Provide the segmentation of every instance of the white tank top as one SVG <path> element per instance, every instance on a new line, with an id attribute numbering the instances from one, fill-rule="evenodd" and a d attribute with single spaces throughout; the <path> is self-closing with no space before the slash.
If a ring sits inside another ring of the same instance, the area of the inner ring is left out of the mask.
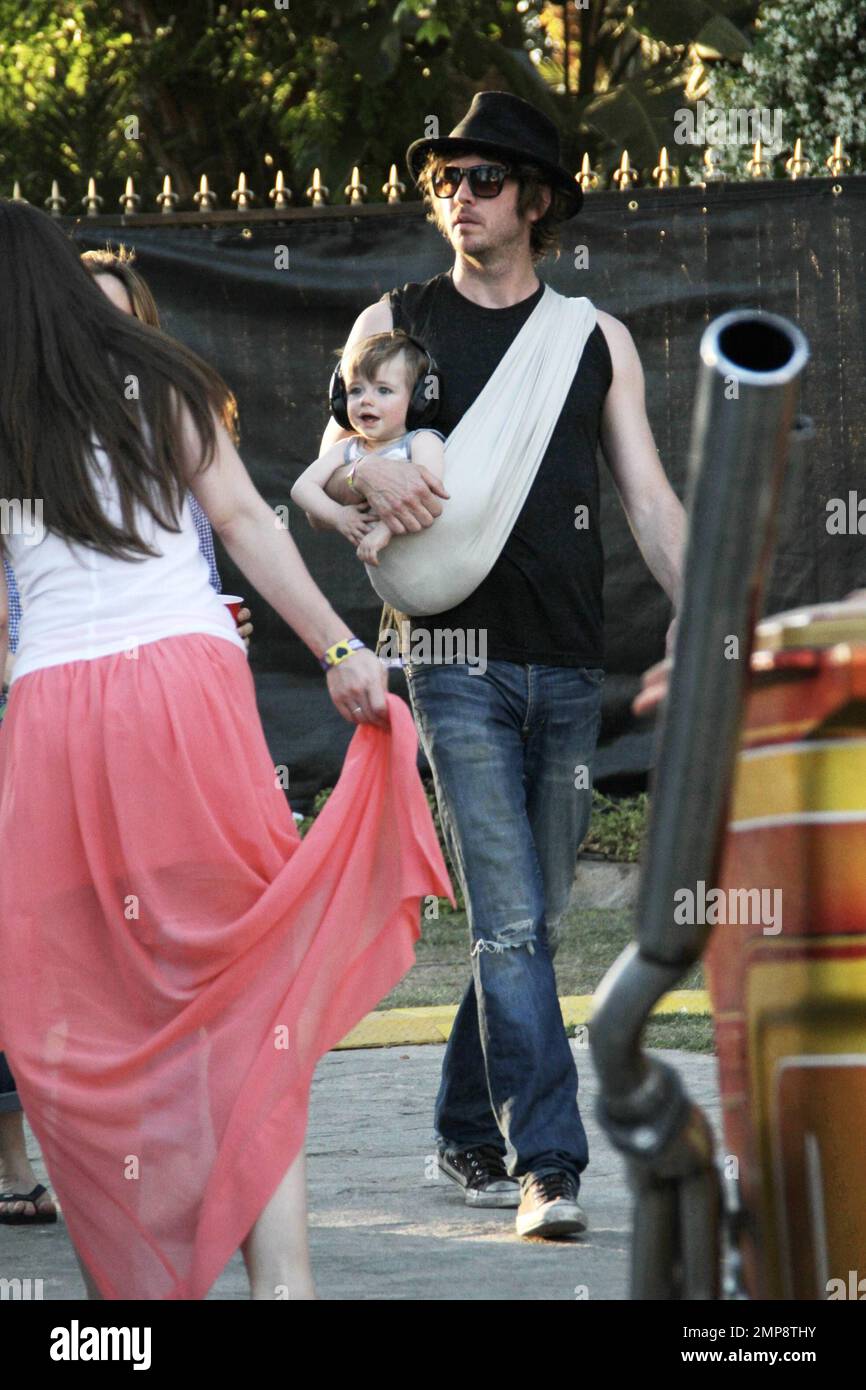
<path id="1" fill-rule="evenodd" d="M 74 661 L 94 659 L 178 634 L 205 633 L 231 642 L 247 652 L 231 615 L 210 584 L 208 564 L 202 555 L 187 495 L 183 503 L 180 533 L 165 530 L 140 505 L 135 509 L 138 534 L 161 554 L 132 561 L 113 558 L 40 529 L 35 509 L 23 513 L 25 524 L 4 538 L 20 592 L 22 611 L 20 640 L 12 675 L 12 683 L 36 669 Z M 118 491 L 107 456 L 101 448 L 94 449 L 94 476 L 103 511 L 116 525 L 122 521 Z"/>

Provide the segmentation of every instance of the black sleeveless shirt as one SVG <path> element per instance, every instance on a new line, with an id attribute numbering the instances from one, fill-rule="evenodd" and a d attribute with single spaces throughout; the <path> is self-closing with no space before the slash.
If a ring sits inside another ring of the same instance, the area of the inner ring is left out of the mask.
<path id="1" fill-rule="evenodd" d="M 597 324 L 587 339 L 578 368 L 546 452 L 515 525 L 488 577 L 460 604 L 434 617 L 436 628 L 487 629 L 487 658 L 576 668 L 603 666 L 603 552 L 599 528 L 599 489 L 597 454 L 602 406 L 612 378 L 612 363 L 604 334 Z M 413 335 L 430 351 L 441 374 L 440 408 L 433 426 L 447 436 L 474 401 L 543 294 L 543 284 L 528 298 L 507 308 L 483 308 L 459 294 L 448 271 L 424 283 L 411 283 L 382 297 L 392 305 L 393 325 Z M 430 617 L 416 619 L 419 627 L 430 627 Z"/>

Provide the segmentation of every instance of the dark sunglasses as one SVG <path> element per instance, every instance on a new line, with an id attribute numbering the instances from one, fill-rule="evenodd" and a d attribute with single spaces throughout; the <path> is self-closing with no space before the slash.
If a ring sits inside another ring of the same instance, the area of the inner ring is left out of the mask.
<path id="1" fill-rule="evenodd" d="M 509 168 L 498 164 L 482 164 L 466 168 L 456 166 L 446 166 L 432 177 L 432 188 L 435 195 L 440 198 L 449 198 L 455 196 L 464 177 L 468 179 L 470 189 L 474 197 L 483 198 L 494 198 L 500 194 L 505 180 L 511 172 Z"/>

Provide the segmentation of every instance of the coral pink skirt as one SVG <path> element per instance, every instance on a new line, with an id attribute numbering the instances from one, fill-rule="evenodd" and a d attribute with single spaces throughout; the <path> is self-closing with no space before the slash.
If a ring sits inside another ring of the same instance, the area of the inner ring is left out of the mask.
<path id="1" fill-rule="evenodd" d="M 254 1224 L 303 1144 L 314 1066 L 412 966 L 422 896 L 452 892 L 416 766 L 417 741 L 411 715 L 401 700 L 389 695 L 390 732 L 364 726 L 355 731 L 337 787 L 305 839 L 300 838 L 267 750 L 245 654 L 229 642 L 197 633 L 144 644 L 134 660 L 124 653 L 36 670 L 14 682 L 0 741 L 0 1036 L 75 1244 L 107 1299 L 200 1299 Z"/>

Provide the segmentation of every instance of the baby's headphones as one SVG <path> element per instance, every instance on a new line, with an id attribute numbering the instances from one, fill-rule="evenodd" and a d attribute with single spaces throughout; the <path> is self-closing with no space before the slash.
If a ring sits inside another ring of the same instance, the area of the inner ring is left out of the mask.
<path id="1" fill-rule="evenodd" d="M 427 361 L 426 369 L 418 378 L 412 391 L 406 417 L 407 431 L 423 428 L 432 423 L 438 412 L 440 402 L 441 378 L 434 359 L 422 343 L 410 335 L 403 333 L 404 338 L 425 354 Z M 349 418 L 347 404 L 347 392 L 340 361 L 332 374 L 329 389 L 329 403 L 332 416 L 344 430 L 354 429 Z"/>

